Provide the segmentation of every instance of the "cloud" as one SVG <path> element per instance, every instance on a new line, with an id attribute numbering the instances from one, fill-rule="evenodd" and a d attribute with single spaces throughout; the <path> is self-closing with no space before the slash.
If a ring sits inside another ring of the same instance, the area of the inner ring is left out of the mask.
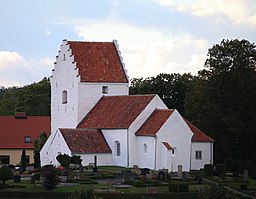
<path id="1" fill-rule="evenodd" d="M 16 52 L 4 51 L 0 51 L 0 86 L 8 87 L 13 86 L 22 86 L 27 84 L 31 84 L 32 82 L 36 82 L 40 81 L 43 77 L 49 77 L 50 75 L 53 63 L 53 60 L 47 57 L 46 58 L 42 58 L 36 59 L 34 58 L 26 59 L 18 53 Z"/>
<path id="2" fill-rule="evenodd" d="M 247 1 L 241 0 L 193 0 L 189 1 L 171 0 L 150 0 L 157 3 L 162 6 L 166 6 L 181 12 L 186 12 L 196 16 L 202 17 L 206 17 L 213 16 L 217 20 L 221 19 L 226 18 L 232 22 L 232 23 L 241 25 L 246 24 L 252 26 L 256 26 L 255 20 L 256 14 L 255 12 L 256 8 L 256 0 L 245 0 Z"/>
<path id="3" fill-rule="evenodd" d="M 92 41 L 111 41 L 117 38 L 120 49 L 128 74 L 131 78 L 156 76 L 160 73 L 182 73 L 189 72 L 196 74 L 199 70 L 203 68 L 204 62 L 202 54 L 206 55 L 208 47 L 208 41 L 203 39 L 196 39 L 189 35 L 184 33 L 182 34 L 173 34 L 169 33 L 167 34 L 155 29 L 143 27 L 138 27 L 133 24 L 111 19 L 103 20 L 91 20 L 83 19 L 77 20 L 65 19 L 61 23 L 73 24 L 75 31 L 81 40 Z"/>

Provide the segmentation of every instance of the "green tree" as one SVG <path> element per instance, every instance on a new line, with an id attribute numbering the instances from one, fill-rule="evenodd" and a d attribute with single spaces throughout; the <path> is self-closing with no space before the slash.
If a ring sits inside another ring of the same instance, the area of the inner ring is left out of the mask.
<path id="1" fill-rule="evenodd" d="M 34 160 L 35 168 L 39 168 L 41 167 L 40 162 L 40 152 L 42 148 L 47 140 L 47 134 L 44 132 L 42 132 L 39 136 L 37 140 L 34 141 Z"/>
<path id="2" fill-rule="evenodd" d="M 54 167 L 51 165 L 49 165 L 44 167 L 42 172 L 43 180 L 42 184 L 47 190 L 51 190 L 55 188 L 59 182 L 58 174 L 58 170 Z"/>
<path id="3" fill-rule="evenodd" d="M 256 141 L 255 131 L 256 127 L 256 105 L 255 101 L 256 95 L 256 52 L 255 45 L 246 40 L 224 40 L 219 44 L 214 45 L 208 52 L 208 57 L 205 63 L 206 69 L 200 71 L 198 76 L 193 83 L 190 90 L 187 95 L 185 102 L 186 114 L 190 120 L 215 139 L 215 161 L 219 163 L 223 163 L 225 159 L 229 158 L 253 160 L 256 160 L 256 153 L 251 153 L 251 149 L 254 148 Z"/>
<path id="4" fill-rule="evenodd" d="M 145 79 L 141 78 L 136 78 L 131 80 L 131 85 L 129 89 L 130 94 L 158 94 L 159 96 L 164 102 L 168 108 L 174 108 L 178 110 L 183 116 L 184 112 L 184 109 L 185 97 L 190 87 L 190 83 L 191 83 L 194 77 L 190 74 L 182 74 L 184 75 L 176 74 L 160 74 L 155 77 L 150 77 Z"/>
<path id="5" fill-rule="evenodd" d="M 2 166 L 0 169 L 0 181 L 1 179 L 4 185 L 6 181 L 13 178 L 13 174 L 11 170 L 8 166 Z"/>
<path id="6" fill-rule="evenodd" d="M 21 164 L 20 173 L 24 172 L 26 170 L 27 162 L 26 156 L 26 152 L 23 148 L 21 158 Z"/>

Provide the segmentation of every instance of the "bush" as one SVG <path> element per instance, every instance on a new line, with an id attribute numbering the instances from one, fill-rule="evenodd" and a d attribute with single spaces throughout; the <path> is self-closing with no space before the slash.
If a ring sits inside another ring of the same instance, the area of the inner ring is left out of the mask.
<path id="1" fill-rule="evenodd" d="M 55 188 L 58 183 L 59 183 L 58 172 L 56 168 L 52 166 L 49 166 L 45 167 L 42 174 L 43 178 L 43 180 L 42 184 L 47 190 L 51 190 Z"/>
<path id="2" fill-rule="evenodd" d="M 69 199 L 103 199 L 100 197 L 95 195 L 95 193 L 93 189 L 87 189 L 89 190 L 82 189 L 81 190 L 73 192 L 68 198 Z"/>
<path id="3" fill-rule="evenodd" d="M 225 177 L 226 172 L 226 168 L 225 164 L 216 164 L 215 169 L 215 175 L 220 177 L 223 178 Z"/>
<path id="4" fill-rule="evenodd" d="M 179 186 L 179 192 L 188 192 L 189 190 L 189 185 L 186 183 L 180 183 Z"/>
<path id="5" fill-rule="evenodd" d="M 40 180 L 40 173 L 34 173 L 35 180 Z"/>
<path id="6" fill-rule="evenodd" d="M 172 192 L 178 192 L 179 188 L 179 184 L 176 182 L 170 182 L 168 186 L 169 186 L 169 191 Z"/>
<path id="7" fill-rule="evenodd" d="M 140 180 L 134 180 L 132 184 L 133 186 L 138 187 L 143 187 L 144 186 L 144 182 Z"/>
<path id="8" fill-rule="evenodd" d="M 214 168 L 213 165 L 209 164 L 205 164 L 204 167 L 204 176 L 208 177 L 212 177 L 214 172 Z"/>
<path id="9" fill-rule="evenodd" d="M 4 185 L 6 181 L 7 180 L 11 179 L 13 178 L 13 174 L 11 170 L 8 166 L 2 166 L 0 169 L 0 181 L 1 179 Z"/>

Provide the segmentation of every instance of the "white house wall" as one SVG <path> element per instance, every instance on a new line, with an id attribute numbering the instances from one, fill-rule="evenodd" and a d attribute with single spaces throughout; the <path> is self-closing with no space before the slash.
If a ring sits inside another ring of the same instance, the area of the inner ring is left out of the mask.
<path id="1" fill-rule="evenodd" d="M 124 166 L 124 167 L 128 166 L 127 163 L 127 129 L 102 129 L 102 132 L 108 144 L 112 151 L 112 157 L 111 164 L 113 165 L 120 166 Z M 116 146 L 115 142 L 118 141 L 120 144 L 120 156 L 117 156 L 116 151 Z"/>
<path id="2" fill-rule="evenodd" d="M 213 143 L 211 142 L 192 142 L 191 153 L 191 170 L 198 170 L 205 167 L 203 166 L 206 164 L 213 164 L 213 159 L 212 155 L 213 149 Z M 202 151 L 202 159 L 196 159 L 196 151 Z"/>
<path id="3" fill-rule="evenodd" d="M 54 134 L 51 134 L 50 140 L 49 138 L 41 151 L 40 150 L 41 164 L 42 166 L 51 164 L 57 166 L 59 166 L 60 165 L 56 158 L 59 154 L 66 154 L 70 156 L 71 156 L 71 152 L 64 139 L 62 135 L 59 130 Z"/>
<path id="4" fill-rule="evenodd" d="M 94 163 L 94 156 L 97 156 L 97 165 L 100 166 L 108 166 L 112 165 L 111 161 L 112 157 L 112 154 L 110 153 L 91 153 L 83 154 L 75 153 L 71 155 L 76 155 L 81 156 L 82 162 L 81 164 L 84 166 L 90 165 L 88 164 L 90 163 Z"/>
<path id="5" fill-rule="evenodd" d="M 138 159 L 137 165 L 141 168 L 147 168 L 154 169 L 155 165 L 155 143 L 156 145 L 155 139 L 154 137 L 144 136 L 138 136 L 137 139 L 138 152 L 137 150 L 138 157 L 137 155 Z M 146 151 L 144 148 L 145 146 L 143 145 L 146 145 Z"/>
<path id="6" fill-rule="evenodd" d="M 78 108 L 79 106 L 78 113 L 78 119 L 77 123 L 79 123 L 94 106 L 103 95 L 107 96 L 126 95 L 128 95 L 129 90 L 128 83 L 96 83 L 80 82 L 78 85 Z M 102 91 L 102 87 L 107 85 L 108 89 L 108 93 L 107 94 L 103 94 Z"/>
<path id="7" fill-rule="evenodd" d="M 78 108 L 77 104 L 78 100 L 77 98 L 79 77 L 77 77 L 78 71 L 74 62 L 74 56 L 71 56 L 71 50 L 69 49 L 69 45 L 65 44 L 68 43 L 65 40 L 61 46 L 61 49 L 56 57 L 56 61 L 54 65 L 54 68 L 52 72 L 51 83 L 51 133 L 55 133 L 58 128 L 75 128 L 77 124 L 77 114 Z M 62 103 L 62 95 L 63 91 L 67 91 L 67 103 Z"/>
<path id="8" fill-rule="evenodd" d="M 164 169 L 162 168 L 168 169 L 171 171 L 177 171 L 177 166 L 182 164 L 184 172 L 185 171 L 189 171 L 190 169 L 190 157 L 191 139 L 193 134 L 179 113 L 175 110 L 167 120 L 163 126 L 162 126 L 157 134 L 157 163 L 156 168 L 159 169 Z M 168 142 L 174 149 L 175 147 L 175 154 L 173 155 L 169 155 L 169 153 L 161 153 L 162 147 L 163 147 L 163 143 L 161 142 Z M 170 165 L 166 165 L 168 161 Z M 162 161 L 165 160 L 167 161 Z"/>
<path id="9" fill-rule="evenodd" d="M 148 118 L 152 113 L 155 109 L 167 109 L 166 105 L 164 103 L 157 94 L 150 102 L 146 107 L 134 121 L 131 125 L 128 130 L 129 136 L 129 144 L 128 148 L 129 152 L 129 166 L 132 167 L 133 165 L 137 165 L 138 163 L 137 151 L 139 151 L 142 149 L 138 148 L 137 141 L 138 138 L 137 137 L 135 134 L 137 131 Z"/>

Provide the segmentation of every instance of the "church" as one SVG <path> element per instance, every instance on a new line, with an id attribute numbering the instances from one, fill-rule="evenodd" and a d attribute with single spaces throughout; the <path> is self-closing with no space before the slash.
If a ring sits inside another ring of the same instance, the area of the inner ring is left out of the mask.
<path id="1" fill-rule="evenodd" d="M 111 165 L 129 167 L 136 165 L 141 168 L 160 169 L 168 169 L 168 171 L 176 171 L 181 164 L 184 171 L 197 170 L 204 167 L 204 164 L 213 164 L 213 144 L 214 140 L 181 116 L 176 109 L 168 109 L 158 95 L 129 95 L 129 78 L 116 40 L 109 42 L 92 42 L 63 40 L 52 71 L 51 82 L 51 133 L 40 153 L 42 166 L 51 164 L 58 166 L 59 164 L 56 158 L 59 154 L 78 155 L 82 157 L 82 165 L 87 165 L 94 162 L 94 156 L 97 156 L 97 165 Z"/>

